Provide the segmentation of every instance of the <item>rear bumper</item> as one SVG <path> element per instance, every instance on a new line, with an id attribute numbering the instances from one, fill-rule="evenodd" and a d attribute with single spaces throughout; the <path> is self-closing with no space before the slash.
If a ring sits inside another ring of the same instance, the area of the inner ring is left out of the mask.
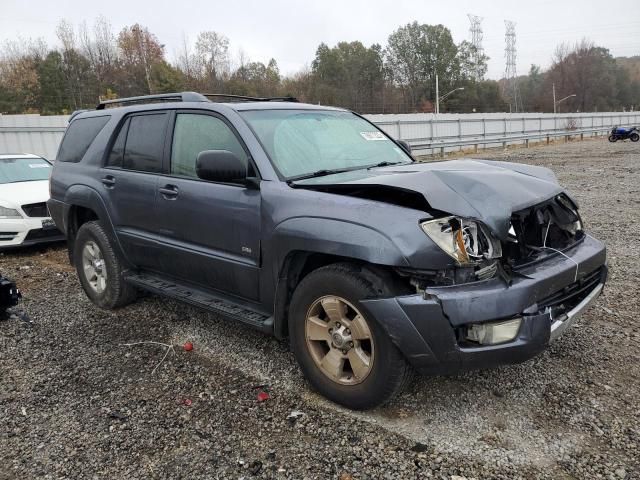
<path id="1" fill-rule="evenodd" d="M 550 342 L 556 339 L 595 301 L 602 290 L 607 278 L 606 249 L 601 242 L 587 236 L 580 244 L 565 252 L 568 258 L 558 255 L 518 271 L 510 285 L 497 278 L 486 281 L 448 287 L 430 288 L 422 294 L 391 298 L 367 300 L 362 302 L 369 312 L 386 330 L 394 342 L 416 369 L 425 374 L 440 374 L 521 362 L 534 356 L 546 348 Z M 517 335 L 512 341 L 494 345 L 479 345 L 466 341 L 461 334 L 468 325 L 506 319 L 516 317 L 523 318 Z"/>

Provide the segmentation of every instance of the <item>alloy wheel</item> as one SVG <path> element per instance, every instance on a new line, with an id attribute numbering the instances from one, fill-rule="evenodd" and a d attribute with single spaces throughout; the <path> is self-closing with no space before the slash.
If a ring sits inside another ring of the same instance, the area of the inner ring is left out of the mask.
<path id="1" fill-rule="evenodd" d="M 345 299 L 337 296 L 325 296 L 316 300 L 308 310 L 305 323 L 305 335 L 307 347 L 316 366 L 331 380 L 342 385 L 354 385 L 363 382 L 372 370 L 375 357 L 373 336 L 365 318 L 358 309 Z"/>
<path id="2" fill-rule="evenodd" d="M 107 275 L 107 271 L 105 261 L 101 251 L 97 244 L 93 241 L 89 241 L 83 246 L 82 257 L 82 264 L 85 277 L 89 285 L 96 293 L 101 294 L 106 289 Z"/>

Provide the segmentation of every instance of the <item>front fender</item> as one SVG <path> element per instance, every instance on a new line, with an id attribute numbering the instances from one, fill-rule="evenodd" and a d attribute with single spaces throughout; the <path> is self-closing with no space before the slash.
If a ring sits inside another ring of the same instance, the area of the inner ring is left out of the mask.
<path id="1" fill-rule="evenodd" d="M 395 266 L 408 266 L 409 262 L 392 240 L 386 234 L 368 226 L 363 225 L 348 221 L 322 217 L 296 217 L 284 221 L 275 228 L 272 238 L 273 245 L 278 253 L 278 265 L 282 265 L 285 258 L 291 252 L 300 250 L 304 251 L 334 255 L 356 259 L 375 264 Z"/>

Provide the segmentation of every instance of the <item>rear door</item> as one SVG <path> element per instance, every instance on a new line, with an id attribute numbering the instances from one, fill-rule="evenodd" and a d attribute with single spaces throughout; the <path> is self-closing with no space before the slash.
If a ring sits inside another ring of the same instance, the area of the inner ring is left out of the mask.
<path id="1" fill-rule="evenodd" d="M 195 168 L 197 155 L 204 150 L 227 150 L 233 152 L 249 166 L 250 160 L 248 151 L 231 125 L 222 117 L 212 112 L 192 111 L 177 111 L 175 117 L 174 126 L 170 144 L 167 148 L 171 150 L 167 167 L 168 175 L 160 180 L 158 201 L 158 225 L 166 247 L 166 254 L 161 257 L 164 271 L 177 278 L 250 300 L 256 300 L 260 297 L 258 279 L 260 255 L 260 191 L 241 184 L 219 183 L 204 181 L 197 177 Z"/>
<path id="2" fill-rule="evenodd" d="M 164 110 L 129 115 L 122 124 L 111 150 L 105 166 L 101 171 L 103 191 L 118 238 L 128 259 L 136 266 L 157 271 L 159 256 L 161 252 L 161 244 L 158 240 L 157 206 L 156 202 L 159 180 L 162 176 L 166 138 L 170 114 Z"/>

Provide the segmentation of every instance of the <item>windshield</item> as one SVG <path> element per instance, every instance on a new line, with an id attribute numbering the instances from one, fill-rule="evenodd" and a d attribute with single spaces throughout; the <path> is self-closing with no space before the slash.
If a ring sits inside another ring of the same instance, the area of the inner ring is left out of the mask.
<path id="1" fill-rule="evenodd" d="M 349 112 L 322 110 L 257 110 L 240 112 L 256 134 L 277 169 L 285 178 L 301 177 L 322 171 L 327 171 L 364 168 L 381 164 L 409 163 L 413 160 L 394 142 L 369 122 Z"/>
<path id="2" fill-rule="evenodd" d="M 0 158 L 0 184 L 44 180 L 48 180 L 51 170 L 51 164 L 47 161 L 41 158 Z"/>

